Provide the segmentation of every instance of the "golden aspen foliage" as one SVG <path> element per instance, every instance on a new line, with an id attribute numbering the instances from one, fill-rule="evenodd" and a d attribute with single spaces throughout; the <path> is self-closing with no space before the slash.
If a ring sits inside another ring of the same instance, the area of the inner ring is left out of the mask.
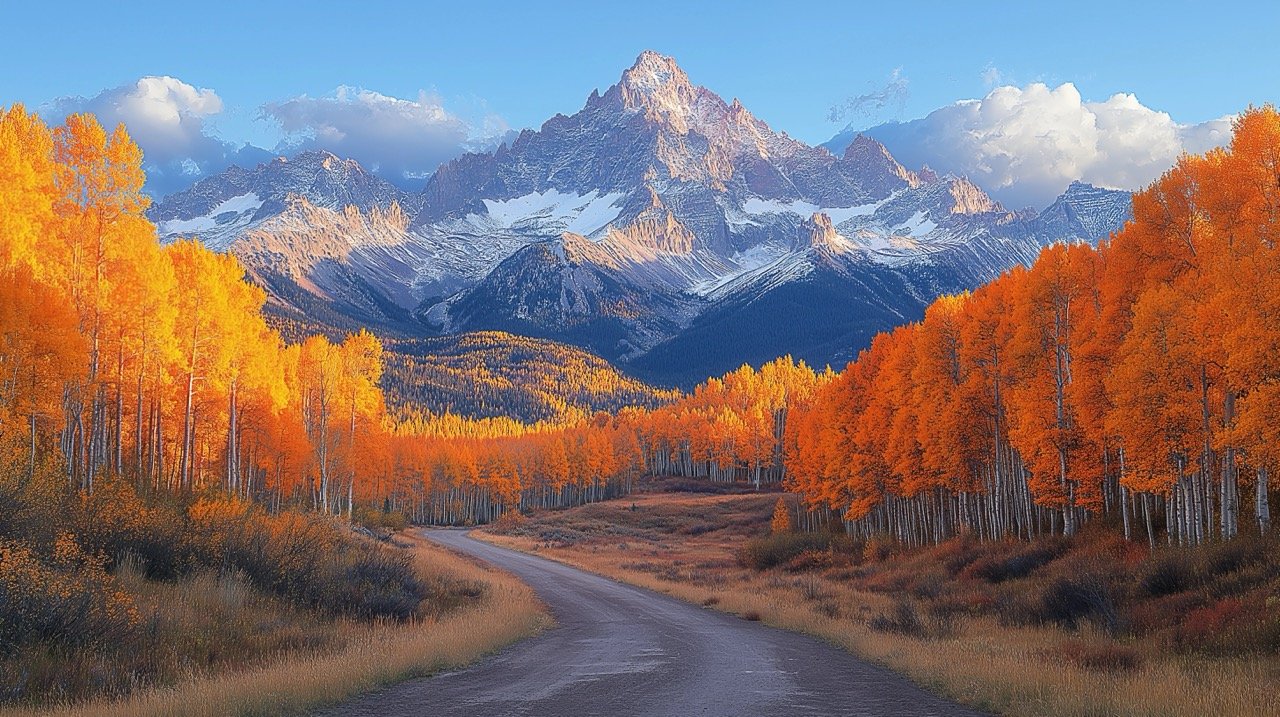
<path id="1" fill-rule="evenodd" d="M 789 509 L 784 498 L 780 497 L 776 503 L 770 524 L 770 529 L 772 534 L 780 534 L 792 532 L 794 530 L 794 526 Z"/>

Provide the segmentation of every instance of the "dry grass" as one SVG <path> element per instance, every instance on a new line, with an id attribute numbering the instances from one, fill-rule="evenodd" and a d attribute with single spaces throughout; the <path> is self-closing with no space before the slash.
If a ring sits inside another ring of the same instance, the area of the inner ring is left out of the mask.
<path id="1" fill-rule="evenodd" d="M 487 568 L 406 533 L 413 546 L 417 567 L 429 584 L 443 585 L 463 583 L 477 586 L 472 602 L 410 624 L 364 624 L 348 620 L 334 621 L 331 645 L 305 654 L 286 653 L 253 668 L 231 673 L 196 673 L 172 687 L 140 691 L 123 700 L 90 702 L 59 707 L 0 709 L 0 717 L 156 717 L 181 714 L 196 717 L 298 714 L 321 705 L 332 704 L 376 687 L 462 665 L 544 628 L 550 620 L 530 589 L 511 575 Z M 225 605 L 245 598 L 233 583 L 213 583 L 208 595 L 180 595 L 173 619 L 192 619 L 195 612 L 223 609 Z"/>
<path id="2" fill-rule="evenodd" d="M 902 600 L 891 591 L 879 592 L 855 587 L 837 571 L 757 572 L 740 567 L 734 556 L 747 539 L 764 534 L 776 496 L 725 496 L 649 495 L 636 498 L 634 511 L 626 500 L 536 516 L 514 529 L 476 534 L 496 544 L 528 551 L 701 605 L 790 630 L 812 634 L 904 674 L 929 689 L 974 706 L 1004 714 L 1073 717 L 1124 715 L 1136 717 L 1247 716 L 1280 715 L 1280 660 L 1271 656 L 1216 658 L 1175 653 L 1146 640 L 1116 641 L 1087 624 L 1075 632 L 1054 626 L 1006 626 L 989 616 L 955 616 L 943 630 L 925 630 L 921 636 L 870 628 L 880 618 L 894 615 Z"/>

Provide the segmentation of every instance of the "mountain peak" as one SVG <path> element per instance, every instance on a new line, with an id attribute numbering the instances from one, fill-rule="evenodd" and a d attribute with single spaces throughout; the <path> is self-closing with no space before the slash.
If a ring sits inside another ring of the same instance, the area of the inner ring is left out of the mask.
<path id="1" fill-rule="evenodd" d="M 320 149 L 309 149 L 296 153 L 292 157 L 282 156 L 277 158 L 277 162 L 288 163 L 315 163 L 322 162 L 329 159 L 337 159 L 337 156 L 328 150 Z"/>
<path id="2" fill-rule="evenodd" d="M 672 57 L 661 54 L 651 50 L 645 50 L 637 58 L 634 64 L 623 73 L 622 82 L 636 89 L 659 87 L 672 82 L 688 82 L 687 76 Z"/>
<path id="3" fill-rule="evenodd" d="M 917 188 L 926 183 L 920 175 L 908 170 L 897 161 L 882 143 L 866 135 L 858 134 L 846 148 L 841 159 L 850 175 L 858 180 L 863 187 L 875 198 L 881 199 L 904 187 Z"/>
<path id="4" fill-rule="evenodd" d="M 807 234 L 808 247 L 823 247 L 834 248 L 841 239 L 829 215 L 822 212 L 815 212 L 808 219 L 803 221 L 801 227 Z"/>
<path id="5" fill-rule="evenodd" d="M 299 165 L 318 170 L 332 171 L 343 170 L 365 173 L 364 169 L 357 161 L 350 159 L 344 159 L 329 151 L 321 149 L 314 149 L 301 152 L 288 159 L 281 157 L 278 161 L 287 164 Z"/>
<path id="6" fill-rule="evenodd" d="M 673 58 L 646 49 L 637 59 L 634 65 L 623 73 L 619 85 L 624 106 L 630 109 L 641 110 L 657 119 L 662 118 L 682 124 L 688 109 L 696 99 L 696 91 L 685 72 L 680 68 Z"/>
<path id="7" fill-rule="evenodd" d="M 951 214 L 977 214 L 1003 211 L 1003 207 L 988 196 L 983 190 L 966 178 L 962 177 L 951 180 L 949 187 L 949 192 L 952 198 L 950 210 Z"/>
<path id="8" fill-rule="evenodd" d="M 846 156 L 852 152 L 877 152 L 887 156 L 890 154 L 884 144 L 866 134 L 858 134 L 845 150 Z"/>
<path id="9" fill-rule="evenodd" d="M 1061 196 L 1063 198 L 1071 198 L 1083 196 L 1087 196 L 1112 191 L 1078 179 L 1070 183 Z"/>

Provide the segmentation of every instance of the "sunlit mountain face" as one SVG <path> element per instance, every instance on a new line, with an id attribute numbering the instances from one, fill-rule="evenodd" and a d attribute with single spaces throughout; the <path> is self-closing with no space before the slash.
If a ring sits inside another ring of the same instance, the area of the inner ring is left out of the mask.
<path id="1" fill-rule="evenodd" d="M 1121 224 L 1128 214 L 1128 194 L 1076 184 L 1043 213 L 1008 211 L 964 178 L 904 167 L 879 142 L 859 135 L 838 156 L 776 132 L 742 105 L 694 84 L 672 58 L 647 51 L 604 93 L 593 91 L 579 113 L 553 118 L 490 153 L 468 154 L 441 167 L 417 194 L 400 190 L 354 163 L 320 151 L 276 159 L 251 169 L 234 167 L 158 203 L 150 212 L 164 239 L 190 235 L 237 255 L 272 296 L 274 309 L 287 315 L 324 313 L 417 336 L 497 329 L 577 344 L 656 380 L 685 384 L 732 367 L 789 353 L 820 365 L 846 363 L 878 331 L 920 317 L 926 304 L 940 293 L 972 288 L 1056 241 L 1096 241 Z"/>

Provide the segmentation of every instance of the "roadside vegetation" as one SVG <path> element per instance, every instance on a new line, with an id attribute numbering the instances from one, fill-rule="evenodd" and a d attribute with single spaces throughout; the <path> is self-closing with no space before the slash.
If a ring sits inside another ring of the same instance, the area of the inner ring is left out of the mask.
<path id="1" fill-rule="evenodd" d="M 1268 715 L 1280 712 L 1280 607 L 1280 553 L 1273 541 L 1246 537 L 1196 548 L 1156 548 L 1125 540 L 1110 526 L 1096 523 L 1069 537 L 981 542 L 965 535 L 927 548 L 909 548 L 885 536 L 852 539 L 842 531 L 775 531 L 777 493 L 758 495 L 651 494 L 563 511 L 550 511 L 485 529 L 486 540 L 542 555 L 751 620 L 818 636 L 905 674 L 922 685 L 963 702 L 1004 714 L 1065 715 Z"/>
<path id="2" fill-rule="evenodd" d="M 67 490 L 57 478 L 43 475 L 24 485 L 0 484 L 0 619 L 0 706 L 2 715 L 282 714 L 333 701 L 380 684 L 464 663 L 537 630 L 544 618 L 530 591 L 513 578 L 480 567 L 409 536 L 355 529 L 335 518 L 291 512 L 273 514 L 249 502 L 221 496 L 143 498 L 126 482 L 102 481 L 92 495 Z"/>

